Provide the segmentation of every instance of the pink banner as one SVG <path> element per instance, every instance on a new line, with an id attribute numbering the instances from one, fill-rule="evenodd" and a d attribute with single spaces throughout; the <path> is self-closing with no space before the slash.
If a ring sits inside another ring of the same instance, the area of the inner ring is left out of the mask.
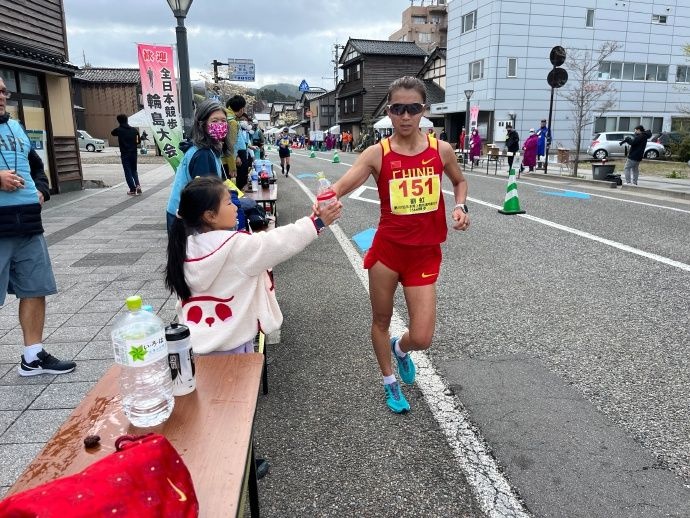
<path id="1" fill-rule="evenodd" d="M 160 46 L 145 44 L 138 44 L 138 56 L 141 79 L 143 103 L 154 138 L 162 153 L 175 170 L 184 155 L 179 148 L 183 133 L 174 68 L 173 50 L 171 46 Z"/>
<path id="2" fill-rule="evenodd" d="M 470 126 L 476 126 L 477 124 L 479 110 L 479 106 L 471 106 L 470 111 Z"/>

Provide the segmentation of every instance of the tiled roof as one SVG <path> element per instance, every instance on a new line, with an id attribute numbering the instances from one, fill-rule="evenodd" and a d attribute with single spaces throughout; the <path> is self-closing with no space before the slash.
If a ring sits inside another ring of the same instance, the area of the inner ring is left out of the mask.
<path id="1" fill-rule="evenodd" d="M 3 41 L 0 41 L 0 59 L 6 60 L 14 64 L 31 64 L 40 69 L 64 73 L 71 75 L 79 68 L 67 61 L 61 56 L 42 51 L 37 49 Z"/>
<path id="2" fill-rule="evenodd" d="M 370 55 L 375 54 L 384 55 L 427 56 L 427 53 L 413 42 L 406 42 L 381 40 L 350 39 L 348 43 L 352 45 L 359 53 Z"/>
<path id="3" fill-rule="evenodd" d="M 445 102 L 445 90 L 432 80 L 428 79 L 422 81 L 425 83 L 427 94 L 427 105 Z"/>
<path id="4" fill-rule="evenodd" d="M 141 82 L 139 69 L 135 68 L 86 68 L 77 70 L 75 78 L 88 82 L 99 83 L 112 83 L 137 84 Z"/>

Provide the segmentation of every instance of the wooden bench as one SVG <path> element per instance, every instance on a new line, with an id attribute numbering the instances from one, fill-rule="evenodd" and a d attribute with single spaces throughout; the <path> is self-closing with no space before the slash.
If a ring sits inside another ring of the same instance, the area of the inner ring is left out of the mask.
<path id="1" fill-rule="evenodd" d="M 165 423 L 151 428 L 138 428 L 131 425 L 122 412 L 119 393 L 119 365 L 114 365 L 91 390 L 9 490 L 8 495 L 32 488 L 60 477 L 77 473 L 96 461 L 115 451 L 114 444 L 118 437 L 129 434 L 137 435 L 153 431 L 166 436 L 182 457 L 191 474 L 200 507 L 200 517 L 212 518 L 230 516 L 244 516 L 244 490 L 247 486 L 252 517 L 259 517 L 259 503 L 252 438 L 253 424 L 263 363 L 263 354 L 255 354 L 199 356 L 196 360 L 197 389 L 190 394 L 176 398 L 174 411 Z M 96 433 L 101 438 L 99 447 L 86 450 L 83 443 L 85 437 Z"/>
<path id="2" fill-rule="evenodd" d="M 277 223 L 278 216 L 277 209 L 277 202 L 278 196 L 277 183 L 271 183 L 268 188 L 262 188 L 260 185 L 258 191 L 244 191 L 244 195 L 249 198 L 252 199 L 262 206 L 267 213 L 273 215 Z"/>

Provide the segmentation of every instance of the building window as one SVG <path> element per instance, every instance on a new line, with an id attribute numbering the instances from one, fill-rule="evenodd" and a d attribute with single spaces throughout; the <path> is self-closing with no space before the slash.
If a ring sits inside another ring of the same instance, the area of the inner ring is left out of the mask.
<path id="1" fill-rule="evenodd" d="M 484 60 L 479 60 L 469 64 L 469 80 L 475 80 L 483 78 L 484 66 Z"/>
<path id="2" fill-rule="evenodd" d="M 347 114 L 348 112 L 349 99 L 345 99 L 342 104 L 343 106 L 344 113 Z"/>
<path id="3" fill-rule="evenodd" d="M 426 17 L 424 16 L 412 16 L 412 23 L 413 25 L 422 24 L 426 24 L 427 22 Z"/>
<path id="4" fill-rule="evenodd" d="M 599 67 L 598 75 L 598 79 L 604 79 L 617 80 L 621 79 L 628 80 L 668 82 L 668 65 L 636 63 L 608 62 L 602 62 Z"/>
<path id="5" fill-rule="evenodd" d="M 666 24 L 667 22 L 667 16 L 665 15 L 652 15 L 652 23 L 661 24 Z"/>
<path id="6" fill-rule="evenodd" d="M 418 42 L 421 43 L 431 43 L 432 41 L 432 35 L 429 33 L 418 33 Z"/>
<path id="7" fill-rule="evenodd" d="M 356 111 L 357 105 L 357 99 L 356 97 L 352 97 L 351 102 L 351 111 L 354 113 Z"/>
<path id="8" fill-rule="evenodd" d="M 594 125 L 593 133 L 612 132 L 633 132 L 635 127 L 641 124 L 646 128 L 651 130 L 654 133 L 661 133 L 663 124 L 663 117 L 656 117 L 624 116 L 618 117 L 614 116 L 612 117 L 596 117 Z"/>
<path id="9" fill-rule="evenodd" d="M 682 65 L 678 65 L 677 67 L 676 78 L 676 82 L 684 82 L 682 83 L 690 82 L 690 78 L 689 69 L 690 67 Z"/>
<path id="10" fill-rule="evenodd" d="M 477 12 L 476 10 L 467 14 L 462 17 L 462 33 L 464 33 L 477 28 Z"/>
<path id="11" fill-rule="evenodd" d="M 431 15 L 431 20 L 430 20 L 432 24 L 437 24 L 435 25 L 441 24 L 442 19 L 441 18 L 439 15 Z"/>
<path id="12" fill-rule="evenodd" d="M 587 9 L 586 14 L 586 27 L 589 28 L 593 28 L 594 26 L 594 9 Z"/>
<path id="13" fill-rule="evenodd" d="M 354 79 L 359 80 L 361 77 L 361 63 L 359 63 L 355 65 L 355 75 Z"/>
<path id="14" fill-rule="evenodd" d="M 507 65 L 507 77 L 512 78 L 517 77 L 517 58 L 508 58 Z"/>

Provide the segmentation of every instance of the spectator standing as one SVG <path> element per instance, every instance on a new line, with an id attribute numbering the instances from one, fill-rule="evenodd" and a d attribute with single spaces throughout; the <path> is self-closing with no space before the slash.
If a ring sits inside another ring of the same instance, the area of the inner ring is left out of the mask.
<path id="1" fill-rule="evenodd" d="M 518 179 L 525 166 L 529 167 L 529 172 L 533 172 L 537 162 L 538 142 L 539 138 L 532 127 L 529 131 L 529 136 L 525 141 L 522 148 L 523 152 L 522 162 L 518 174 Z"/>
<path id="2" fill-rule="evenodd" d="M 505 143 L 507 150 L 507 154 L 509 173 L 512 168 L 515 155 L 520 150 L 519 139 L 519 135 L 516 130 L 513 129 L 511 124 L 506 124 L 507 134 Z"/>
<path id="3" fill-rule="evenodd" d="M 41 207 L 50 197 L 48 182 L 41 159 L 31 147 L 30 141 L 21 125 L 16 121 L 12 120 L 6 110 L 6 102 L 11 95 L 0 77 L 0 305 L 4 305 L 6 294 L 14 294 L 19 300 L 19 321 L 23 336 L 24 349 L 17 371 L 20 376 L 31 376 L 45 374 L 65 374 L 73 371 L 76 365 L 73 361 L 60 361 L 44 350 L 42 341 L 44 328 L 47 295 L 55 294 L 57 290 L 41 220 Z"/>
<path id="4" fill-rule="evenodd" d="M 118 140 L 121 161 L 123 168 L 126 182 L 129 188 L 127 195 L 132 196 L 141 195 L 142 191 L 138 177 L 137 166 L 137 157 L 140 140 L 139 131 L 128 124 L 128 117 L 124 114 L 118 114 L 117 119 L 119 126 L 111 131 L 111 135 L 116 136 Z"/>
<path id="5" fill-rule="evenodd" d="M 254 146 L 259 148 L 260 152 L 260 158 L 263 159 L 265 158 L 264 143 L 264 137 L 263 132 L 257 123 L 253 123 L 252 128 L 253 128 L 252 137 L 252 143 Z"/>
<path id="6" fill-rule="evenodd" d="M 635 126 L 635 132 L 634 136 L 626 136 L 619 144 L 628 143 L 630 146 L 626 162 L 624 168 L 625 183 L 636 185 L 638 184 L 639 170 L 639 166 L 643 158 L 647 142 L 651 136 L 651 130 L 645 130 L 642 125 Z"/>
<path id="7" fill-rule="evenodd" d="M 442 128 L 442 130 L 440 134 L 440 140 L 444 141 L 448 141 L 448 137 L 445 128 Z"/>
<path id="8" fill-rule="evenodd" d="M 541 162 L 542 158 L 541 157 L 545 156 L 551 144 L 552 138 L 550 128 L 547 127 L 547 123 L 546 119 L 542 119 L 539 127 L 536 133 L 538 137 L 538 144 L 537 153 L 538 161 Z"/>
<path id="9" fill-rule="evenodd" d="M 240 131 L 240 119 L 244 112 L 246 104 L 245 98 L 239 95 L 235 95 L 226 102 L 227 114 L 226 118 L 228 127 L 227 132 L 227 145 L 228 149 L 224 152 L 223 162 L 228 177 L 236 180 L 238 167 L 241 165 L 241 161 L 236 152 L 236 145 Z"/>
<path id="10" fill-rule="evenodd" d="M 481 150 L 482 140 L 477 129 L 475 128 L 471 132 L 470 141 L 469 158 L 472 164 L 475 165 L 481 155 Z"/>
<path id="11" fill-rule="evenodd" d="M 467 146 L 466 137 L 467 136 L 465 127 L 462 127 L 461 133 L 458 142 L 458 148 L 460 151 L 462 155 Z"/>

